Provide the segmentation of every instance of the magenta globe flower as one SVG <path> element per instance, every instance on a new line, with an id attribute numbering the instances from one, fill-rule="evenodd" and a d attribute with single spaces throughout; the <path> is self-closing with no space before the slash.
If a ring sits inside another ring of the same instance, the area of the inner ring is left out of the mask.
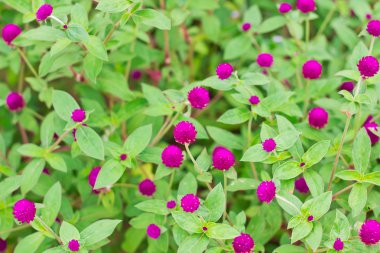
<path id="1" fill-rule="evenodd" d="M 76 109 L 72 112 L 71 117 L 73 121 L 78 123 L 83 122 L 83 121 L 86 117 L 86 112 L 84 110 L 80 109 Z"/>
<path id="2" fill-rule="evenodd" d="M 155 239 L 159 238 L 161 234 L 161 230 L 158 226 L 154 224 L 150 224 L 147 228 L 147 231 L 146 232 L 149 237 L 153 239 Z"/>
<path id="3" fill-rule="evenodd" d="M 181 165 L 183 161 L 184 157 L 182 150 L 178 147 L 174 145 L 168 145 L 163 151 L 161 155 L 162 162 L 166 167 L 173 168 L 179 168 Z"/>
<path id="4" fill-rule="evenodd" d="M 283 4 L 282 2 L 279 6 L 278 11 L 283 14 L 290 12 L 292 9 L 292 5 L 290 3 L 284 2 Z"/>
<path id="5" fill-rule="evenodd" d="M 305 14 L 316 10 L 316 4 L 314 0 L 298 0 L 296 5 L 298 10 Z"/>
<path id="6" fill-rule="evenodd" d="M 256 59 L 258 65 L 263 68 L 270 68 L 273 64 L 274 60 L 272 55 L 268 53 L 262 53 L 258 55 Z"/>
<path id="7" fill-rule="evenodd" d="M 257 196 L 260 202 L 264 202 L 269 203 L 273 200 L 276 194 L 276 187 L 273 181 L 264 181 L 258 186 L 257 191 Z"/>
<path id="8" fill-rule="evenodd" d="M 193 213 L 199 209 L 200 203 L 199 199 L 196 195 L 192 194 L 188 194 L 183 197 L 182 196 L 181 202 L 181 206 L 183 210 L 183 211 L 191 213 Z"/>
<path id="9" fill-rule="evenodd" d="M 203 109 L 207 107 L 210 101 L 210 96 L 208 90 L 202 87 L 194 87 L 188 94 L 188 100 L 193 108 L 198 109 Z"/>
<path id="10" fill-rule="evenodd" d="M 234 155 L 231 151 L 224 147 L 216 147 L 213 152 L 212 157 L 213 165 L 216 169 L 224 171 L 224 170 L 228 170 L 235 164 L 235 160 Z"/>
<path id="11" fill-rule="evenodd" d="M 322 71 L 322 66 L 318 61 L 314 60 L 309 60 L 303 65 L 302 70 L 303 75 L 305 79 L 318 79 L 321 77 Z"/>
<path id="12" fill-rule="evenodd" d="M 195 126 L 191 123 L 187 121 L 180 121 L 174 128 L 173 134 L 176 142 L 182 144 L 190 144 L 196 141 L 197 132 Z"/>
<path id="13" fill-rule="evenodd" d="M 169 209 L 174 209 L 176 206 L 177 205 L 175 200 L 171 200 L 167 202 L 166 207 Z"/>
<path id="14" fill-rule="evenodd" d="M 373 245 L 377 244 L 380 240 L 380 223 L 376 220 L 366 220 L 362 225 L 359 232 L 359 236 L 362 242 L 367 245 Z"/>
<path id="15" fill-rule="evenodd" d="M 25 102 L 23 97 L 22 94 L 15 92 L 10 92 L 7 97 L 6 100 L 6 104 L 8 108 L 11 112 L 18 112 L 22 110 L 25 106 Z"/>
<path id="16" fill-rule="evenodd" d="M 316 129 L 320 129 L 325 127 L 328 122 L 329 117 L 328 112 L 324 109 L 320 107 L 317 107 L 310 110 L 308 116 L 308 121 L 310 126 Z"/>
<path id="17" fill-rule="evenodd" d="M 101 169 L 101 168 L 99 165 L 98 167 L 94 167 L 91 171 L 88 177 L 88 182 L 92 189 L 92 192 L 96 194 L 99 194 L 101 190 L 102 189 L 99 189 L 95 190 L 94 187 L 95 186 L 98 175 Z"/>
<path id="18" fill-rule="evenodd" d="M 345 81 L 347 82 L 343 82 L 339 88 L 340 92 L 341 90 L 345 90 L 352 93 L 354 89 L 355 85 L 355 83 L 351 81 Z"/>
<path id="19" fill-rule="evenodd" d="M 13 42 L 13 40 L 17 38 L 21 33 L 22 31 L 20 27 L 18 25 L 14 24 L 8 24 L 4 26 L 2 30 L 2 37 L 6 44 L 9 45 Z"/>
<path id="20" fill-rule="evenodd" d="M 359 62 L 357 66 L 360 73 L 363 79 L 364 79 L 375 76 L 379 71 L 379 63 L 377 59 L 375 57 L 371 56 L 365 56 L 359 60 Z"/>
<path id="21" fill-rule="evenodd" d="M 43 21 L 45 20 L 51 15 L 53 11 L 53 7 L 51 5 L 47 4 L 42 4 L 44 5 L 41 5 L 39 9 L 38 9 L 36 13 L 36 17 L 37 21 Z"/>
<path id="22" fill-rule="evenodd" d="M 373 133 L 375 132 L 378 132 L 378 124 L 375 122 L 371 120 L 373 120 L 373 116 L 369 116 L 366 120 L 363 126 L 365 129 L 371 141 L 371 144 L 374 145 L 378 142 L 379 142 L 380 138 L 377 134 Z"/>
<path id="23" fill-rule="evenodd" d="M 36 208 L 34 203 L 33 202 L 26 199 L 21 199 L 14 204 L 13 209 L 13 214 L 14 218 L 18 220 L 19 222 L 24 223 L 24 222 L 29 223 L 34 220 L 36 213 Z"/>
<path id="24" fill-rule="evenodd" d="M 80 248 L 80 244 L 77 240 L 73 239 L 74 240 L 69 241 L 68 246 L 69 250 L 73 252 L 78 252 Z"/>
<path id="25" fill-rule="evenodd" d="M 138 187 L 141 194 L 148 197 L 153 196 L 153 195 L 156 191 L 156 186 L 153 181 L 149 179 L 144 179 L 146 180 L 141 181 Z"/>
<path id="26" fill-rule="evenodd" d="M 253 252 L 254 246 L 255 246 L 254 241 L 250 235 L 249 234 L 241 233 L 241 235 L 234 238 L 232 245 L 235 253 L 249 253 Z"/>
<path id="27" fill-rule="evenodd" d="M 262 144 L 262 146 L 263 150 L 269 153 L 273 151 L 273 149 L 274 151 L 277 145 L 274 139 L 272 138 L 269 139 L 265 140 Z"/>
<path id="28" fill-rule="evenodd" d="M 241 29 L 245 32 L 249 31 L 250 30 L 252 26 L 251 23 L 247 22 L 246 22 L 242 24 Z"/>
<path id="29" fill-rule="evenodd" d="M 372 20 L 367 24 L 367 28 L 366 29 L 369 34 L 375 37 L 379 37 L 380 35 L 380 20 Z"/>
<path id="30" fill-rule="evenodd" d="M 333 246 L 334 250 L 337 251 L 342 251 L 344 248 L 344 244 L 341 240 L 340 238 L 337 238 L 334 243 Z"/>
<path id="31" fill-rule="evenodd" d="M 308 193 L 309 191 L 309 189 L 305 179 L 303 178 L 305 177 L 301 177 L 295 181 L 295 189 L 301 193 Z"/>
<path id="32" fill-rule="evenodd" d="M 216 73 L 219 78 L 220 79 L 222 80 L 227 79 L 231 76 L 234 69 L 233 68 L 229 63 L 223 63 L 217 66 Z"/>
<path id="33" fill-rule="evenodd" d="M 249 102 L 252 104 L 250 105 L 258 105 L 260 102 L 260 98 L 257 96 L 252 96 L 249 98 Z"/>

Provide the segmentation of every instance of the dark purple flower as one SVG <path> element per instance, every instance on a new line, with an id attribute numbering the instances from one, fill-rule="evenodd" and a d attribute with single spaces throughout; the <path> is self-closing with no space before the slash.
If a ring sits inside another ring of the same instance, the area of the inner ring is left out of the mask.
<path id="1" fill-rule="evenodd" d="M 380 137 L 373 132 L 378 132 L 378 125 L 375 121 L 371 121 L 373 120 L 373 116 L 369 116 L 366 120 L 363 126 L 365 129 L 367 133 L 370 138 L 372 146 L 373 145 L 374 145 L 379 141 Z"/>
<path id="2" fill-rule="evenodd" d="M 131 73 L 131 75 L 132 79 L 137 80 L 139 80 L 142 76 L 142 72 L 139 70 L 133 70 Z"/>
<path id="3" fill-rule="evenodd" d="M 303 64 L 302 71 L 304 78 L 309 79 L 318 79 L 321 77 L 322 71 L 322 66 L 318 61 L 314 60 L 309 60 L 304 65 Z"/>
<path id="4" fill-rule="evenodd" d="M 68 246 L 69 250 L 73 252 L 78 252 L 80 248 L 80 244 L 77 240 L 73 239 L 74 240 L 69 241 Z"/>
<path id="5" fill-rule="evenodd" d="M 4 252 L 7 248 L 7 241 L 2 239 L 1 237 L 0 240 L 0 252 Z"/>
<path id="6" fill-rule="evenodd" d="M 219 146 L 221 147 L 216 147 L 213 152 L 212 157 L 213 165 L 216 169 L 224 171 L 224 170 L 228 170 L 235 164 L 235 160 L 234 155 L 231 151 L 224 147 Z"/>
<path id="7" fill-rule="evenodd" d="M 309 191 L 309 189 L 305 179 L 303 178 L 305 177 L 301 177 L 295 181 L 295 189 L 301 193 L 308 193 Z"/>
<path id="8" fill-rule="evenodd" d="M 80 109 L 76 109 L 72 112 L 71 117 L 73 121 L 78 123 L 83 122 L 83 121 L 86 117 L 86 112 L 84 110 Z"/>
<path id="9" fill-rule="evenodd" d="M 156 191 L 156 186 L 153 181 L 149 179 L 144 179 L 146 180 L 141 181 L 138 187 L 141 194 L 149 197 L 153 195 Z"/>
<path id="10" fill-rule="evenodd" d="M 303 13 L 305 14 L 316 10 L 316 4 L 314 0 L 298 0 L 297 3 L 297 9 Z"/>
<path id="11" fill-rule="evenodd" d="M 25 102 L 23 97 L 22 94 L 15 92 L 10 92 L 7 97 L 6 99 L 6 103 L 9 110 L 13 112 L 18 112 L 22 110 L 25 106 Z"/>
<path id="12" fill-rule="evenodd" d="M 29 223 L 34 220 L 36 213 L 36 208 L 34 203 L 33 202 L 26 199 L 21 199 L 14 204 L 13 209 L 13 215 L 19 222 L 24 223 L 24 222 Z"/>
<path id="13" fill-rule="evenodd" d="M 168 201 L 166 206 L 167 206 L 168 209 L 172 209 L 176 207 L 176 205 L 177 205 L 175 200 L 172 200 Z"/>
<path id="14" fill-rule="evenodd" d="M 380 223 L 376 220 L 366 220 L 362 225 L 359 232 L 359 236 L 362 242 L 367 245 L 373 245 L 377 244 L 380 240 Z"/>
<path id="15" fill-rule="evenodd" d="M 38 10 L 37 9 L 36 15 L 37 21 L 43 21 L 47 19 L 52 13 L 53 11 L 53 7 L 51 5 L 47 4 L 42 4 Z"/>
<path id="16" fill-rule="evenodd" d="M 180 121 L 174 128 L 173 134 L 176 142 L 182 144 L 190 144 L 196 141 L 197 132 L 195 126 L 191 123 L 187 121 Z"/>
<path id="17" fill-rule="evenodd" d="M 147 228 L 147 234 L 150 238 L 155 239 L 159 238 L 161 233 L 161 229 L 156 225 L 154 224 L 150 224 Z"/>
<path id="18" fill-rule="evenodd" d="M 174 145 L 168 145 L 163 151 L 161 155 L 162 162 L 166 167 L 173 168 L 179 168 L 181 165 L 183 161 L 184 157 L 182 150 L 178 147 Z"/>
<path id="19" fill-rule="evenodd" d="M 276 187 L 273 181 L 264 181 L 262 182 L 261 182 L 257 189 L 257 196 L 260 202 L 265 202 L 270 203 L 274 198 L 276 194 Z"/>
<path id="20" fill-rule="evenodd" d="M 311 109 L 308 114 L 308 121 L 310 126 L 314 128 L 319 129 L 324 128 L 328 122 L 329 117 L 328 112 L 324 109 L 320 107 L 316 107 L 316 108 Z"/>
<path id="21" fill-rule="evenodd" d="M 375 76 L 379 71 L 379 63 L 377 59 L 375 57 L 371 56 L 365 56 L 359 60 L 359 62 L 357 66 L 359 71 L 361 75 L 364 79 Z"/>
<path id="22" fill-rule="evenodd" d="M 124 153 L 120 155 L 120 159 L 121 161 L 125 161 L 127 158 L 128 157 L 126 153 L 125 155 Z"/>
<path id="23" fill-rule="evenodd" d="M 22 31 L 20 27 L 18 25 L 14 24 L 8 24 L 4 26 L 2 30 L 2 37 L 6 44 L 10 45 L 14 39 L 20 35 Z"/>
<path id="24" fill-rule="evenodd" d="M 337 238 L 334 243 L 333 246 L 334 250 L 336 251 L 340 251 L 344 249 L 344 244 L 341 240 L 340 238 Z"/>
<path id="25" fill-rule="evenodd" d="M 241 235 L 234 238 L 232 245 L 235 253 L 250 253 L 253 251 L 254 247 L 255 246 L 254 241 L 250 235 L 249 234 L 241 233 Z"/>
<path id="26" fill-rule="evenodd" d="M 216 73 L 219 78 L 220 79 L 222 80 L 227 79 L 231 76 L 234 69 L 233 68 L 229 63 L 223 63 L 217 66 Z"/>
<path id="27" fill-rule="evenodd" d="M 370 21 L 367 25 L 367 28 L 366 29 L 369 34 L 375 37 L 376 37 L 380 36 L 380 20 L 374 20 Z"/>
<path id="28" fill-rule="evenodd" d="M 307 219 L 309 222 L 313 221 L 314 219 L 313 215 L 309 215 Z"/>
<path id="29" fill-rule="evenodd" d="M 280 13 L 284 14 L 287 13 L 292 10 L 292 5 L 289 3 L 285 2 L 280 4 L 278 9 Z"/>
<path id="30" fill-rule="evenodd" d="M 246 32 L 250 30 L 252 26 L 251 23 L 247 22 L 246 22 L 244 23 L 243 23 L 241 27 L 244 32 Z"/>
<path id="31" fill-rule="evenodd" d="M 188 94 L 188 100 L 193 108 L 198 109 L 202 109 L 206 108 L 210 101 L 210 96 L 208 90 L 202 87 L 194 87 Z"/>
<path id="32" fill-rule="evenodd" d="M 101 169 L 101 168 L 99 165 L 98 167 L 94 167 L 91 171 L 88 177 L 88 182 L 92 189 L 92 192 L 96 194 L 100 193 L 100 189 L 96 190 L 94 189 L 94 185 L 95 186 L 98 175 Z"/>
<path id="33" fill-rule="evenodd" d="M 270 68 L 273 64 L 274 60 L 272 55 L 268 53 L 262 53 L 258 55 L 256 59 L 258 65 L 263 68 Z"/>
<path id="34" fill-rule="evenodd" d="M 272 138 L 265 140 L 262 144 L 263 150 L 269 153 L 270 152 L 271 152 L 275 149 L 277 145 L 274 139 Z"/>
<path id="35" fill-rule="evenodd" d="M 183 197 L 182 196 L 181 202 L 181 206 L 183 210 L 183 211 L 192 213 L 198 210 L 200 203 L 199 199 L 196 195 L 192 194 L 188 194 Z"/>
<path id="36" fill-rule="evenodd" d="M 355 85 L 355 83 L 351 81 L 345 81 L 347 82 L 343 82 L 339 88 L 339 91 L 344 90 L 345 90 L 352 93 L 354 89 Z"/>
<path id="37" fill-rule="evenodd" d="M 372 14 L 368 13 L 365 15 L 365 16 L 367 20 L 371 20 L 372 18 Z"/>

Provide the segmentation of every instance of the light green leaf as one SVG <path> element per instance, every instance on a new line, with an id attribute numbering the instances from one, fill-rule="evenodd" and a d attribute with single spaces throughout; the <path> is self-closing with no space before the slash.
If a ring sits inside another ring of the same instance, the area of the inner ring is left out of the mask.
<path id="1" fill-rule="evenodd" d="M 355 217 L 361 213 L 367 201 L 367 188 L 364 184 L 360 183 L 356 183 L 352 189 L 349 196 L 348 201 L 348 203 L 352 210 L 352 214 L 354 218 Z"/>
<path id="2" fill-rule="evenodd" d="M 89 52 L 96 57 L 104 61 L 108 61 L 108 57 L 107 52 L 103 43 L 98 37 L 94 36 L 89 36 L 88 40 L 84 41 L 84 44 Z"/>
<path id="3" fill-rule="evenodd" d="M 59 182 L 57 182 L 49 189 L 45 196 L 43 201 L 44 207 L 42 210 L 42 218 L 48 226 L 50 226 L 54 223 L 56 218 L 58 215 L 61 205 L 62 194 L 62 190 L 61 186 Z"/>
<path id="4" fill-rule="evenodd" d="M 71 115 L 74 110 L 80 108 L 78 104 L 71 95 L 66 92 L 58 90 L 54 90 L 53 93 L 53 106 L 55 111 L 60 118 L 66 121 L 71 121 Z"/>
<path id="5" fill-rule="evenodd" d="M 113 160 L 108 160 L 102 167 L 99 173 L 95 184 L 94 189 L 98 189 L 106 187 L 111 186 L 119 180 L 122 176 L 125 170 L 125 166 L 124 168 L 119 161 Z"/>
<path id="6" fill-rule="evenodd" d="M 116 220 L 104 219 L 95 222 L 84 229 L 80 234 L 80 238 L 85 241 L 86 247 L 88 247 L 97 243 L 105 239 L 111 235 L 114 231 L 116 227 L 121 221 L 122 220 Z"/>
<path id="7" fill-rule="evenodd" d="M 267 33 L 275 30 L 278 29 L 286 24 L 287 20 L 282 16 L 275 16 L 267 19 L 260 25 L 257 31 L 259 33 L 264 34 L 262 33 Z"/>
<path id="8" fill-rule="evenodd" d="M 332 192 L 330 191 L 322 194 L 316 197 L 305 202 L 302 206 L 301 211 L 310 213 L 314 217 L 314 221 L 320 219 L 323 215 L 329 211 L 332 200 Z"/>
<path id="9" fill-rule="evenodd" d="M 35 159 L 28 163 L 28 164 L 25 168 L 22 175 L 21 191 L 23 195 L 24 195 L 32 189 L 37 183 L 40 176 L 45 165 L 45 161 L 42 159 Z"/>
<path id="10" fill-rule="evenodd" d="M 150 141 L 152 133 L 152 125 L 147 125 L 140 127 L 134 131 L 131 135 L 129 135 L 125 143 L 124 144 L 124 148 L 126 151 L 129 156 L 134 157 L 141 153 L 148 145 Z"/>
<path id="11" fill-rule="evenodd" d="M 99 160 L 104 160 L 104 149 L 103 142 L 99 135 L 92 129 L 89 127 L 82 126 L 82 127 L 77 128 L 76 135 L 78 145 L 82 152 L 89 156 Z"/>
<path id="12" fill-rule="evenodd" d="M 151 199 L 153 200 L 148 200 L 138 203 L 135 207 L 143 211 L 157 214 L 161 215 L 165 215 L 169 214 L 169 211 L 167 207 L 166 206 L 166 202 L 162 200 L 155 200 Z"/>
<path id="13" fill-rule="evenodd" d="M 313 223 L 305 220 L 303 220 L 300 224 L 295 227 L 292 232 L 291 241 L 292 244 L 297 241 L 298 241 L 308 236 L 312 230 L 313 228 Z"/>
<path id="14" fill-rule="evenodd" d="M 204 235 L 193 234 L 195 235 L 193 235 L 188 236 L 184 241 L 183 240 L 179 246 L 177 253 L 202 253 L 206 250 L 209 243 L 209 239 Z"/>
<path id="15" fill-rule="evenodd" d="M 204 218 L 208 221 L 212 221 L 215 222 L 219 220 L 223 213 L 226 207 L 226 200 L 222 185 L 220 183 L 215 187 L 214 187 L 207 197 L 204 204 L 209 210 L 209 215 Z"/>
<path id="16" fill-rule="evenodd" d="M 193 213 L 189 213 L 181 211 L 176 211 L 172 213 L 172 214 L 175 221 L 178 226 L 187 231 L 190 233 L 201 233 L 202 231 L 202 222 L 198 216 Z"/>
<path id="17" fill-rule="evenodd" d="M 238 178 L 238 179 L 233 181 L 229 184 L 227 189 L 232 192 L 244 190 L 248 190 L 257 189 L 257 188 L 260 183 L 258 180 L 250 178 Z"/>
<path id="18" fill-rule="evenodd" d="M 371 142 L 369 137 L 367 133 L 366 132 L 365 128 L 361 128 L 354 142 L 352 152 L 352 156 L 355 168 L 355 170 L 357 170 L 362 173 L 363 173 L 367 170 L 370 158 L 371 150 Z"/>
<path id="19" fill-rule="evenodd" d="M 234 228 L 229 225 L 225 224 L 211 223 L 207 223 L 207 228 L 206 235 L 210 238 L 223 240 L 232 239 L 240 235 L 240 233 Z"/>
<path id="20" fill-rule="evenodd" d="M 171 28 L 171 23 L 170 19 L 160 12 L 156 10 L 152 9 L 144 9 L 136 11 L 133 15 L 133 20 L 138 23 L 142 23 L 148 26 L 156 27 L 157 28 L 163 30 L 170 30 Z"/>
<path id="21" fill-rule="evenodd" d="M 324 140 L 326 141 L 321 141 L 315 144 L 307 150 L 303 156 L 302 155 L 302 160 L 305 164 L 305 167 L 308 168 L 316 164 L 321 161 L 324 156 L 326 155 L 328 150 L 330 146 L 330 141 Z"/>
<path id="22" fill-rule="evenodd" d="M 39 247 L 44 239 L 45 238 L 43 234 L 39 232 L 36 232 L 25 237 L 19 242 L 14 250 L 14 253 L 26 253 L 24 252 L 32 253 L 36 252 Z"/>
<path id="23" fill-rule="evenodd" d="M 226 124 L 240 124 L 245 122 L 250 119 L 251 113 L 248 109 L 244 107 L 245 108 L 238 108 L 227 110 L 224 114 L 219 117 L 217 121 Z"/>
<path id="24" fill-rule="evenodd" d="M 63 242 L 66 244 L 73 239 L 78 240 L 80 239 L 80 234 L 76 227 L 69 223 L 65 221 L 63 221 L 59 231 L 59 235 Z"/>
<path id="25" fill-rule="evenodd" d="M 286 180 L 291 179 L 296 177 L 303 172 L 303 168 L 300 166 L 299 162 L 295 161 L 286 161 L 286 162 L 282 164 L 277 168 L 275 169 L 274 176 L 280 179 L 281 180 Z"/>
<path id="26" fill-rule="evenodd" d="M 270 155 L 270 153 L 263 150 L 263 148 L 261 144 L 258 144 L 251 147 L 244 153 L 242 159 L 241 157 L 241 161 L 256 162 L 261 162 L 266 160 Z"/>

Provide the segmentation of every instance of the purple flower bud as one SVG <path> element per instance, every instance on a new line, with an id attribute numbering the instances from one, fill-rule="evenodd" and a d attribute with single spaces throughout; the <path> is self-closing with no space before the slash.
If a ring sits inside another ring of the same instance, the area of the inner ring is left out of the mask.
<path id="1" fill-rule="evenodd" d="M 359 60 L 359 62 L 357 66 L 360 73 L 363 78 L 364 79 L 375 76 L 379 71 L 379 63 L 377 59 L 375 57 L 371 56 L 365 56 Z"/>
<path id="2" fill-rule="evenodd" d="M 217 66 L 216 73 L 219 78 L 220 79 L 222 80 L 227 79 L 231 76 L 234 69 L 233 68 L 229 63 L 223 63 Z"/>
<path id="3" fill-rule="evenodd" d="M 153 181 L 149 180 L 151 179 L 146 179 L 142 181 L 141 181 L 138 187 L 141 194 L 149 197 L 153 195 L 156 191 L 156 186 Z"/>
<path id="4" fill-rule="evenodd" d="M 292 10 L 292 5 L 286 2 L 283 2 L 285 3 L 281 3 L 279 6 L 279 9 L 278 9 L 280 13 L 284 14 L 287 13 Z"/>
<path id="5" fill-rule="evenodd" d="M 343 82 L 339 88 L 339 91 L 344 90 L 345 90 L 352 93 L 354 89 L 355 85 L 354 82 L 348 81 L 347 82 Z"/>
<path id="6" fill-rule="evenodd" d="M 321 77 L 322 71 L 322 66 L 318 61 L 314 60 L 309 60 L 303 65 L 302 72 L 305 79 L 318 79 Z"/>
<path id="7" fill-rule="evenodd" d="M 68 246 L 69 250 L 73 252 L 78 252 L 80 248 L 80 244 L 77 240 L 73 239 L 74 240 L 69 241 Z"/>
<path id="8" fill-rule="evenodd" d="M 210 101 L 210 96 L 208 90 L 202 87 L 194 87 L 188 94 L 188 100 L 193 108 L 198 109 L 203 109 L 207 107 Z"/>
<path id="9" fill-rule="evenodd" d="M 6 99 L 6 103 L 9 110 L 13 112 L 18 112 L 22 110 L 25 106 L 25 102 L 23 97 L 22 94 L 15 92 L 10 92 L 7 97 Z"/>
<path id="10" fill-rule="evenodd" d="M 366 220 L 362 225 L 359 232 L 359 236 L 362 242 L 367 245 L 373 245 L 377 244 L 380 240 L 380 223 L 376 220 Z"/>
<path id="11" fill-rule="evenodd" d="M 371 20 L 372 18 L 372 14 L 371 13 L 367 13 L 365 16 L 367 20 Z"/>
<path id="12" fill-rule="evenodd" d="M 161 229 L 156 225 L 154 224 L 150 224 L 147 228 L 147 234 L 150 238 L 155 239 L 159 238 L 161 233 Z"/>
<path id="13" fill-rule="evenodd" d="M 98 194 L 100 193 L 100 188 L 99 190 L 95 190 L 94 187 L 95 186 L 98 175 L 101 169 L 101 168 L 99 165 L 98 167 L 94 167 L 91 171 L 88 177 L 88 182 L 92 189 L 92 191 L 93 193 Z"/>
<path id="14" fill-rule="evenodd" d="M 126 153 L 125 155 L 124 153 L 120 155 L 120 159 L 121 161 L 125 161 L 127 158 L 128 157 Z"/>
<path id="15" fill-rule="evenodd" d="M 78 123 L 83 122 L 83 121 L 86 117 L 86 112 L 84 110 L 80 109 L 76 109 L 72 112 L 71 117 L 73 121 Z"/>
<path id="16" fill-rule="evenodd" d="M 181 206 L 183 210 L 183 211 L 192 213 L 198 210 L 200 203 L 199 199 L 196 195 L 192 194 L 188 194 L 183 197 L 182 196 L 181 202 Z"/>
<path id="17" fill-rule="evenodd" d="M 250 253 L 253 251 L 254 247 L 255 246 L 254 241 L 250 235 L 249 234 L 241 233 L 241 235 L 234 238 L 232 245 L 235 253 Z"/>
<path id="18" fill-rule="evenodd" d="M 247 22 L 246 22 L 242 24 L 241 29 L 245 32 L 249 31 L 250 30 L 252 26 L 251 23 Z"/>
<path id="19" fill-rule="evenodd" d="M 313 215 L 309 215 L 307 219 L 309 222 L 313 221 L 314 219 Z"/>
<path id="20" fill-rule="evenodd" d="M 272 55 L 268 53 L 262 53 L 258 55 L 256 60 L 258 65 L 263 68 L 270 68 L 273 64 L 274 60 Z"/>
<path id="21" fill-rule="evenodd" d="M 374 116 L 369 116 L 366 120 L 363 126 L 365 129 L 367 133 L 370 138 L 372 146 L 373 145 L 375 145 L 378 141 L 379 143 L 380 138 L 379 136 L 374 133 L 374 132 L 378 132 L 378 125 L 376 122 L 372 121 L 373 117 Z"/>
<path id="22" fill-rule="evenodd" d="M 317 108 L 314 108 L 309 111 L 308 118 L 309 125 L 314 128 L 319 129 L 324 128 L 328 122 L 328 118 L 329 118 L 328 112 L 324 109 L 320 107 L 315 107 Z"/>
<path id="23" fill-rule="evenodd" d="M 183 161 L 184 157 L 182 150 L 178 147 L 174 145 L 168 145 L 163 151 L 161 155 L 162 162 L 166 167 L 173 168 L 179 168 L 181 165 Z"/>
<path id="24" fill-rule="evenodd" d="M 265 140 L 262 144 L 263 150 L 269 153 L 270 152 L 271 152 L 275 149 L 277 145 L 274 139 L 272 138 Z"/>
<path id="25" fill-rule="evenodd" d="M 133 70 L 131 73 L 131 75 L 132 79 L 137 80 L 141 79 L 142 75 L 142 72 L 139 70 Z"/>
<path id="26" fill-rule="evenodd" d="M 171 200 L 169 201 L 168 201 L 166 206 L 167 206 L 168 209 L 174 209 L 176 206 L 177 205 L 175 200 Z"/>
<path id="27" fill-rule="evenodd" d="M 316 4 L 314 0 L 298 0 L 297 3 L 297 9 L 301 11 L 301 12 L 305 14 L 316 10 Z"/>
<path id="28" fill-rule="evenodd" d="M 276 187 L 273 181 L 264 181 L 258 186 L 257 191 L 257 196 L 260 202 L 265 202 L 270 203 L 274 198 L 276 194 Z"/>
<path id="29" fill-rule="evenodd" d="M 42 4 L 44 5 L 41 5 L 39 9 L 38 9 L 36 13 L 36 17 L 37 21 L 43 21 L 45 20 L 51 15 L 53 11 L 53 7 L 51 5 L 47 4 Z"/>
<path id="30" fill-rule="evenodd" d="M 36 213 L 36 208 L 34 203 L 26 199 L 21 199 L 14 204 L 13 209 L 13 215 L 19 222 L 24 223 L 24 222 L 29 223 L 34 220 Z"/>
<path id="31" fill-rule="evenodd" d="M 6 44 L 10 45 L 14 39 L 18 37 L 21 33 L 22 31 L 20 27 L 18 25 L 14 24 L 6 24 L 2 30 L 2 37 Z"/>
<path id="32" fill-rule="evenodd" d="M 337 238 L 334 243 L 333 246 L 334 250 L 336 251 L 340 251 L 344 249 L 344 244 L 341 240 L 340 238 Z"/>
<path id="33" fill-rule="evenodd" d="M 309 189 L 305 179 L 303 178 L 305 177 L 301 177 L 295 181 L 295 189 L 301 193 L 308 193 L 309 191 Z"/>
<path id="34" fill-rule="evenodd" d="M 260 98 L 257 96 L 252 96 L 249 98 L 249 102 L 252 104 L 250 105 L 258 105 L 260 102 Z"/>
<path id="35" fill-rule="evenodd" d="M 231 151 L 224 147 L 219 146 L 221 147 L 216 147 L 213 152 L 212 157 L 213 165 L 216 169 L 224 171 L 224 170 L 228 170 L 235 164 L 235 160 L 234 155 Z"/>
<path id="36" fill-rule="evenodd" d="M 376 37 L 380 36 L 380 20 L 374 20 L 370 21 L 367 25 L 367 28 L 366 29 L 369 34 L 375 37 Z"/>
<path id="37" fill-rule="evenodd" d="M 173 134 L 176 142 L 182 144 L 190 144 L 196 141 L 197 132 L 195 126 L 191 123 L 187 121 L 180 121 L 174 128 Z"/>

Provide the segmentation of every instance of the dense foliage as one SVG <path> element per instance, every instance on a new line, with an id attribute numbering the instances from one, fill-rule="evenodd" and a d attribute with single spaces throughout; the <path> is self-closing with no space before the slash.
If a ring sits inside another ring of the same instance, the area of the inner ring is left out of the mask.
<path id="1" fill-rule="evenodd" d="M 380 135 L 378 130 L 380 89 L 379 61 L 380 49 L 380 2 L 376 0 L 297 0 L 286 2 L 262 0 L 0 0 L 2 38 L 0 51 L 0 251 L 17 253 L 112 252 L 248 253 L 255 252 L 293 253 L 314 252 L 380 252 L 380 190 Z"/>

